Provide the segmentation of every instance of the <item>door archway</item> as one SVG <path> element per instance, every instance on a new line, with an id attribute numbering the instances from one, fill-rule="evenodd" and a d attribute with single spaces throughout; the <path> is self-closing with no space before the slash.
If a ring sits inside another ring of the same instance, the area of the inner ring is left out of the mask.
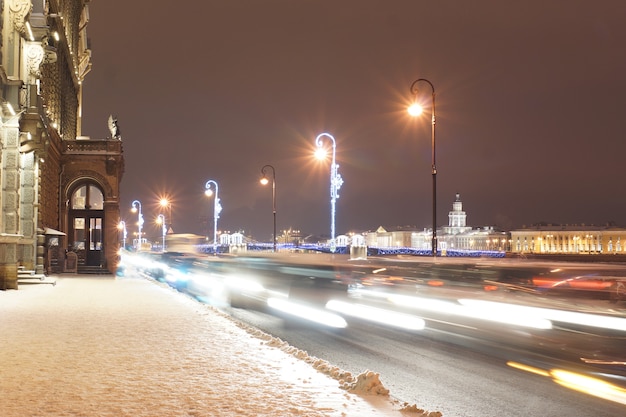
<path id="1" fill-rule="evenodd" d="M 77 184 L 70 192 L 68 219 L 68 250 L 76 253 L 78 258 L 78 266 L 101 267 L 105 264 L 104 250 L 105 246 L 105 240 L 104 226 L 105 222 L 104 199 L 104 193 L 99 184 L 89 180 L 86 180 Z"/>

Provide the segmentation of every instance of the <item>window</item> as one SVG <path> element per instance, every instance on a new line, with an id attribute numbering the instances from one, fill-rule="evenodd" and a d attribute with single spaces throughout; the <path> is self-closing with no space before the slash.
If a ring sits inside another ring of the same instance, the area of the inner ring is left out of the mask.
<path id="1" fill-rule="evenodd" d="M 83 185 L 76 189 L 73 194 L 71 200 L 71 208 L 77 210 L 93 209 L 94 210 L 102 210 L 104 198 L 100 189 L 96 185 L 90 184 L 92 185 Z"/>
<path id="2" fill-rule="evenodd" d="M 90 218 L 90 235 L 89 250 L 102 250 L 102 218 Z"/>
<path id="3" fill-rule="evenodd" d="M 85 218 L 74 218 L 74 225 L 73 250 L 76 251 L 85 249 Z"/>
<path id="4" fill-rule="evenodd" d="M 99 188 L 94 185 L 89 185 L 89 204 L 91 209 L 98 210 L 103 210 L 103 195 Z"/>

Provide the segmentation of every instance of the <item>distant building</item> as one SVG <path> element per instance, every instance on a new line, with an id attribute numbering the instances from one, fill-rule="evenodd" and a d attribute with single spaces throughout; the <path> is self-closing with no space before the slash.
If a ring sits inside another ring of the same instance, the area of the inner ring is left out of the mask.
<path id="1" fill-rule="evenodd" d="M 444 252 L 449 250 L 464 251 L 508 251 L 509 236 L 507 232 L 501 231 L 492 226 L 475 229 L 467 225 L 467 214 L 463 209 L 463 205 L 458 192 L 448 216 L 449 221 L 448 226 L 444 226 L 437 230 L 437 250 Z M 415 229 L 399 227 L 390 231 L 381 226 L 374 232 L 366 233 L 366 242 L 368 247 L 389 248 L 398 248 L 403 247 L 421 250 L 430 250 L 432 245 L 432 228 L 416 231 Z"/>
<path id="2" fill-rule="evenodd" d="M 529 254 L 626 254 L 626 229 L 609 225 L 600 227 L 591 225 L 574 225 L 541 224 L 511 231 L 511 240 L 510 244 L 512 253 Z"/>
<path id="3" fill-rule="evenodd" d="M 503 251 L 522 254 L 626 254 L 626 229 L 612 225 L 601 226 L 579 225 L 540 224 L 511 231 L 502 231 L 492 226 L 473 228 L 467 225 L 467 215 L 463 208 L 461 197 L 457 194 L 448 218 L 448 225 L 437 230 L 437 250 L 442 253 L 449 251 Z M 374 232 L 367 233 L 365 237 L 367 246 L 381 248 L 410 248 L 427 251 L 431 249 L 432 241 L 432 228 L 419 231 L 406 227 L 399 227 L 390 231 L 381 226 Z"/>

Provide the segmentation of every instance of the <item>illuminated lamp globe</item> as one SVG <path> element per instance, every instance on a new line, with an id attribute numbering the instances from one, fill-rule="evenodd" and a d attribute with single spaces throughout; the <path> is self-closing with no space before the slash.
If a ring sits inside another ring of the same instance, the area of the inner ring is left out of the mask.
<path id="1" fill-rule="evenodd" d="M 322 160 L 326 158 L 327 153 L 325 149 L 320 147 L 318 148 L 317 148 L 314 154 L 315 158 L 319 160 Z"/>
<path id="2" fill-rule="evenodd" d="M 415 103 L 410 106 L 409 106 L 407 110 L 410 115 L 414 117 L 417 116 L 419 116 L 423 111 L 423 110 L 422 106 L 416 103 Z"/>

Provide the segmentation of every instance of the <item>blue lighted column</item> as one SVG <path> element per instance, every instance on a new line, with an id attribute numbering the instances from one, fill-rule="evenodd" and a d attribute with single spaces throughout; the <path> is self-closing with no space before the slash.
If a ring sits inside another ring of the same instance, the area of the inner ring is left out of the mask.
<path id="1" fill-rule="evenodd" d="M 136 248 L 138 252 L 139 251 L 141 250 L 142 236 L 142 227 L 144 222 L 143 218 L 141 202 L 139 200 L 135 200 L 132 202 L 132 206 L 131 210 L 133 213 L 137 212 L 138 216 L 138 223 L 137 221 L 138 229 L 138 244 Z"/>
<path id="2" fill-rule="evenodd" d="M 327 133 L 321 133 L 316 138 L 315 142 L 318 149 L 323 148 L 322 138 L 325 137 L 331 141 L 332 145 L 332 161 L 330 171 L 330 191 L 331 213 L 331 242 L 330 251 L 334 253 L 336 249 L 335 232 L 336 201 L 339 197 L 338 192 L 343 183 L 341 176 L 338 172 L 338 164 L 336 164 L 336 142 L 333 136 Z"/>
<path id="3" fill-rule="evenodd" d="M 217 181 L 212 180 L 208 180 L 205 185 L 205 190 L 206 188 L 205 194 L 210 197 L 213 193 L 211 186 L 213 185 L 215 189 L 214 206 L 213 216 L 214 220 L 214 228 L 213 243 L 214 253 L 217 253 L 217 225 L 220 213 L 222 209 L 220 202 L 218 193 L 219 189 Z"/>
<path id="4" fill-rule="evenodd" d="M 433 85 L 428 79 L 420 78 L 413 82 L 410 89 L 412 95 L 416 96 L 416 103 L 408 109 L 411 115 L 417 115 L 421 112 L 421 108 L 417 103 L 417 98 L 418 90 L 417 85 L 421 82 L 427 83 L 431 87 L 432 93 L 432 104 L 431 108 L 432 120 L 431 122 L 432 126 L 431 134 L 432 150 L 432 162 L 431 166 L 432 176 L 432 229 L 433 231 L 432 236 L 431 249 L 433 258 L 437 256 L 437 235 L 436 212 L 436 174 L 437 174 L 435 158 L 436 153 L 435 152 L 435 127 L 436 123 L 435 112 L 435 89 Z"/>

